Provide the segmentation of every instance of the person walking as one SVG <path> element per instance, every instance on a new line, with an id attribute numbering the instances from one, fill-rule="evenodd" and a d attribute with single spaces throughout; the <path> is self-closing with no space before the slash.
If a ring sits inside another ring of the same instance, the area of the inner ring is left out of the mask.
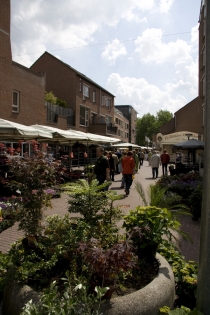
<path id="1" fill-rule="evenodd" d="M 150 151 L 148 151 L 148 162 L 149 166 L 151 166 L 151 162 L 152 152 Z"/>
<path id="2" fill-rule="evenodd" d="M 121 185 L 120 188 L 125 188 L 125 183 L 123 174 L 122 161 L 126 156 L 127 154 L 125 150 L 122 154 L 121 158 L 119 160 L 119 172 L 122 173 Z"/>
<path id="3" fill-rule="evenodd" d="M 113 155 L 111 151 L 110 151 L 108 156 L 108 160 L 110 169 L 110 177 L 112 181 L 114 181 L 115 169 L 115 165 Z"/>
<path id="4" fill-rule="evenodd" d="M 152 157 L 151 155 L 151 159 L 150 163 L 151 161 L 152 173 L 153 179 L 157 178 L 158 176 L 158 171 L 160 163 L 160 156 L 156 153 L 158 152 L 154 151 Z"/>
<path id="5" fill-rule="evenodd" d="M 135 173 L 138 173 L 139 162 L 139 158 L 135 150 L 133 150 L 133 157 L 135 164 Z"/>
<path id="6" fill-rule="evenodd" d="M 123 177 L 124 177 L 125 183 L 126 188 L 125 189 L 126 195 L 129 195 L 131 185 L 132 185 L 133 180 L 132 175 L 136 174 L 135 173 L 135 162 L 132 156 L 134 154 L 130 151 L 129 150 L 126 157 L 122 159 Z"/>
<path id="7" fill-rule="evenodd" d="M 97 147 L 96 152 L 98 159 L 97 157 L 96 163 L 94 167 L 93 174 L 95 174 L 97 179 L 99 183 L 100 186 L 102 184 L 106 181 L 110 181 L 110 172 L 109 163 L 107 157 L 104 156 L 104 148 L 102 147 Z"/>
<path id="8" fill-rule="evenodd" d="M 143 166 L 144 156 L 144 152 L 142 151 L 140 151 L 139 155 L 140 165 Z"/>
<path id="9" fill-rule="evenodd" d="M 170 157 L 165 148 L 163 152 L 163 154 L 162 152 L 160 159 L 161 157 L 162 169 L 162 173 L 163 175 L 167 174 L 168 170 L 168 168 L 167 168 L 170 161 Z"/>

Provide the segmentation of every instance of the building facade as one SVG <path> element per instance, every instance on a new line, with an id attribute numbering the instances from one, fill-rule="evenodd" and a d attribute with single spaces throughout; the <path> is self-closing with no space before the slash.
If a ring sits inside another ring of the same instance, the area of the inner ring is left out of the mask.
<path id="1" fill-rule="evenodd" d="M 115 124 L 118 128 L 118 132 L 117 137 L 119 139 L 123 142 L 129 142 L 129 120 L 124 116 L 122 112 L 120 112 L 115 106 L 114 113 L 114 120 Z"/>
<path id="2" fill-rule="evenodd" d="M 45 73 L 46 79 L 46 92 L 52 91 L 56 97 L 63 99 L 67 102 L 67 106 L 71 111 L 71 119 L 66 120 L 67 126 L 63 126 L 63 129 L 70 128 L 85 132 L 89 132 L 113 137 L 117 135 L 117 128 L 114 124 L 113 117 L 114 119 L 114 96 L 109 92 L 90 79 L 67 64 L 63 62 L 47 52 L 46 52 L 29 68 L 35 73 Z M 54 120 L 50 121 L 50 117 L 48 117 L 48 123 L 55 123 Z"/>
<path id="3" fill-rule="evenodd" d="M 10 1 L 0 0 L 0 118 L 28 125 L 34 124 L 34 122 L 41 124 L 46 124 L 46 109 L 44 100 L 45 90 L 45 76 L 43 75 L 31 73 L 29 69 L 13 61 L 12 62 L 12 57 L 10 35 Z"/>
<path id="4" fill-rule="evenodd" d="M 128 127 L 129 132 L 129 136 L 128 141 L 130 143 L 136 144 L 136 126 L 137 114 L 138 114 L 136 110 L 130 105 L 115 105 L 116 108 L 121 112 L 122 112 L 123 116 L 128 119 L 129 125 L 129 129 Z"/>
<path id="5" fill-rule="evenodd" d="M 174 117 L 169 121 L 162 126 L 160 128 L 160 134 L 161 132 L 164 136 L 165 135 L 177 132 L 181 132 L 185 130 L 189 130 L 193 133 L 199 134 L 198 135 L 199 139 L 203 140 L 203 113 L 202 100 L 199 96 L 193 100 L 174 113 Z"/>

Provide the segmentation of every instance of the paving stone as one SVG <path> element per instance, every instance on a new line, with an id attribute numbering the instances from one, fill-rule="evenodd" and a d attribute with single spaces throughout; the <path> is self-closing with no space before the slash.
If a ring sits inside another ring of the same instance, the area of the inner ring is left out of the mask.
<path id="1" fill-rule="evenodd" d="M 179 243 L 181 252 L 187 260 L 193 260 L 198 261 L 199 257 L 200 226 L 200 221 L 193 221 L 190 216 L 182 216 L 180 220 L 183 226 L 183 230 L 189 234 L 192 239 L 192 243 L 184 241 L 183 239 L 179 239 Z M 109 189 L 114 190 L 119 194 L 123 194 L 123 199 L 115 201 L 115 205 L 119 205 L 123 213 L 126 214 L 132 209 L 139 205 L 143 205 L 142 201 L 135 189 L 134 183 L 131 188 L 130 193 L 127 197 L 124 191 L 124 189 L 120 188 L 122 175 L 118 174 L 119 175 L 115 175 L 115 180 Z M 23 236 L 23 232 L 18 231 L 18 225 L 16 222 L 13 227 L 7 229 L 0 234 L 0 252 L 6 253 L 10 248 L 12 243 Z M 68 211 L 68 202 L 69 196 L 63 193 L 60 198 L 52 199 L 52 208 L 48 208 L 44 213 L 44 217 L 55 214 L 59 214 L 60 216 L 64 216 Z M 145 192 L 150 184 L 154 184 L 156 180 L 152 178 L 152 174 L 151 167 L 148 166 L 148 162 L 144 162 L 144 164 L 139 171 L 135 176 L 134 182 L 139 181 L 142 185 L 145 191 Z M 122 220 L 121 219 L 118 223 L 119 228 L 122 224 Z M 160 173 L 161 176 L 161 169 L 159 169 Z"/>

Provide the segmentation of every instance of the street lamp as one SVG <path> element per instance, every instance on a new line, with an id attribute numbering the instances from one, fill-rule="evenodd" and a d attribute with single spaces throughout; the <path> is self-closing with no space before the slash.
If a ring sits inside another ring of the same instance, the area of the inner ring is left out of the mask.
<path id="1" fill-rule="evenodd" d="M 188 133 L 184 135 L 188 137 L 188 141 L 189 139 L 193 134 L 192 133 Z"/>

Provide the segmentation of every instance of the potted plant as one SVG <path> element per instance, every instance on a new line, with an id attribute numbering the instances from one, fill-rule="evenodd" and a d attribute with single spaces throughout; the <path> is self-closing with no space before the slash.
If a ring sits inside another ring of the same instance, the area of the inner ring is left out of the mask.
<path id="1" fill-rule="evenodd" d="M 181 224 L 174 218 L 172 214 L 168 209 L 164 208 L 160 208 L 152 206 L 148 206 L 142 207 L 138 206 L 135 210 L 131 210 L 128 215 L 124 216 L 124 221 L 123 226 L 126 230 L 126 232 L 130 234 L 135 246 L 138 246 L 139 253 L 144 252 L 151 256 L 155 256 L 158 245 L 162 242 L 163 236 L 168 238 L 169 242 L 174 238 L 175 238 L 172 232 L 174 230 L 186 236 L 185 233 L 181 232 L 180 229 Z"/>

